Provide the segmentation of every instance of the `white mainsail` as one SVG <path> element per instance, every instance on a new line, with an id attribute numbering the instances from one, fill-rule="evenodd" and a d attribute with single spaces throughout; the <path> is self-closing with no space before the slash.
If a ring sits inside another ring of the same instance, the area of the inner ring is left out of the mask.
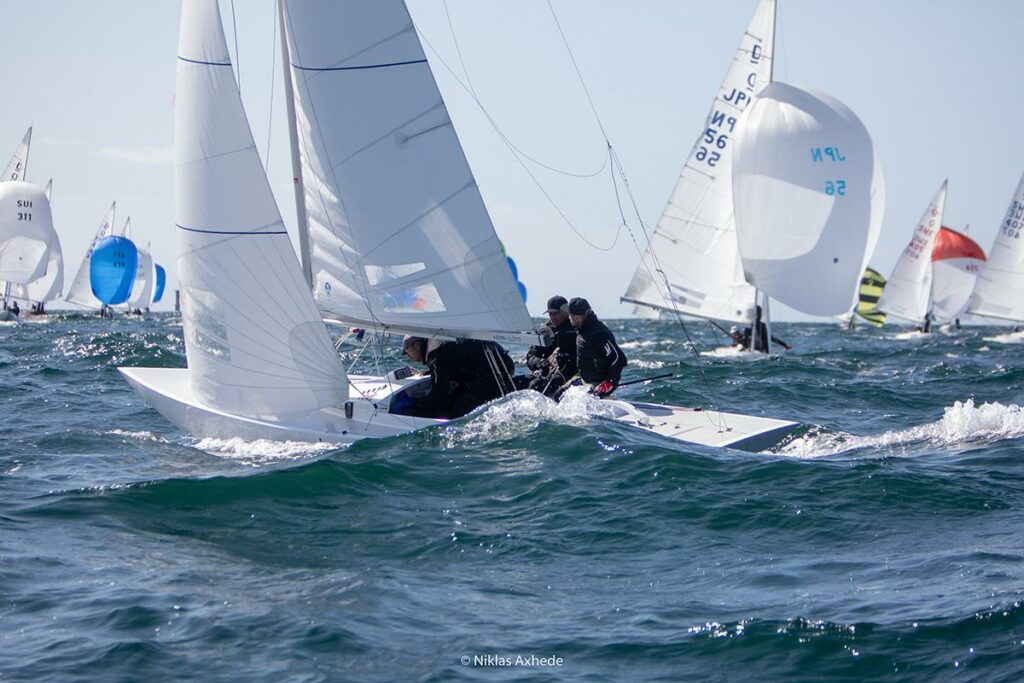
<path id="1" fill-rule="evenodd" d="M 67 302 L 90 308 L 100 309 L 103 305 L 93 294 L 90 281 L 90 267 L 92 252 L 102 239 L 112 234 L 112 229 L 116 208 L 116 202 L 113 202 L 98 229 L 84 257 L 65 297 Z"/>
<path id="2" fill-rule="evenodd" d="M 31 141 L 32 131 L 32 127 L 30 126 L 24 136 L 22 141 L 12 156 L 4 172 L 3 176 L 0 176 L 0 181 L 24 180 L 27 169 L 27 162 Z"/>
<path id="3" fill-rule="evenodd" d="M 137 253 L 137 266 L 130 296 L 126 303 L 129 309 L 140 309 L 148 307 L 152 302 L 155 272 L 150 250 L 138 248 Z"/>
<path id="4" fill-rule="evenodd" d="M 45 275 L 51 245 L 55 237 L 50 206 L 42 188 L 23 181 L 12 180 L 0 184 L 0 280 L 12 285 L 28 283 Z"/>
<path id="5" fill-rule="evenodd" d="M 918 324 L 923 323 L 929 311 L 933 271 L 931 258 L 936 236 L 941 227 L 946 200 L 948 181 L 944 181 L 916 227 L 912 239 L 901 255 L 889 279 L 877 305 L 878 310 Z"/>
<path id="6" fill-rule="evenodd" d="M 190 385 L 195 395 L 209 408 L 272 420 L 303 414 L 344 402 L 349 394 L 346 374 L 304 280 L 261 164 L 235 81 L 216 0 L 186 0 L 183 4 L 176 87 L 175 128 L 175 217 L 177 228 L 183 323 Z"/>
<path id="7" fill-rule="evenodd" d="M 943 226 L 938 233 L 932 251 L 932 261 L 933 275 L 931 291 L 931 311 L 936 322 L 947 322 L 957 320 L 964 312 L 972 292 L 979 273 L 984 266 L 986 259 L 984 252 L 976 242 L 967 235 Z"/>
<path id="8" fill-rule="evenodd" d="M 291 64 L 315 297 L 323 314 L 356 324 L 460 336 L 495 337 L 528 331 L 533 327 L 403 0 L 345 1 L 332 0 L 284 1 L 284 16 Z"/>
<path id="9" fill-rule="evenodd" d="M 623 299 L 636 304 L 635 313 L 658 309 L 672 308 L 686 315 L 748 323 L 753 317 L 754 288 L 746 282 L 739 256 L 733 211 L 732 176 L 734 138 L 741 115 L 755 94 L 769 82 L 774 51 L 774 26 L 775 0 L 761 0 L 745 33 L 706 119 L 704 128 L 695 143 Z"/>
<path id="10" fill-rule="evenodd" d="M 979 275 L 967 309 L 969 313 L 987 317 L 1024 322 L 1024 224 L 1024 174 L 1022 176 L 991 248 L 986 263 Z"/>
<path id="11" fill-rule="evenodd" d="M 739 248 L 747 281 L 770 297 L 809 315 L 833 316 L 848 312 L 868 257 L 880 230 L 884 199 L 882 178 L 870 135 L 858 117 L 844 104 L 829 95 L 774 81 L 762 90 L 745 114 L 736 138 L 733 165 L 733 197 Z"/>

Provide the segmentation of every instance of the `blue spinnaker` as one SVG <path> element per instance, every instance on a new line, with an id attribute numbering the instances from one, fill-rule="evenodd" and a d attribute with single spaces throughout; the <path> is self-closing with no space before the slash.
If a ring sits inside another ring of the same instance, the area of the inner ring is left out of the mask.
<path id="1" fill-rule="evenodd" d="M 159 302 L 161 299 L 165 288 L 166 280 L 166 272 L 164 268 L 158 264 L 155 264 L 156 279 L 153 299 L 153 303 Z"/>
<path id="2" fill-rule="evenodd" d="M 138 256 L 137 248 L 131 240 L 118 236 L 107 236 L 101 240 L 93 250 L 90 262 L 90 285 L 93 293 L 103 304 L 114 305 L 126 302 L 131 293 L 136 271 Z"/>

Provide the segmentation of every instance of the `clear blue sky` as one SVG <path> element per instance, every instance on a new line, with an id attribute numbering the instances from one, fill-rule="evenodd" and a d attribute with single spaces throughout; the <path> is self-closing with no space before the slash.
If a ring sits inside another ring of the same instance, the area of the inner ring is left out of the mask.
<path id="1" fill-rule="evenodd" d="M 1021 133 L 1024 3 L 1013 0 L 779 0 L 776 79 L 827 91 L 855 110 L 871 132 L 886 174 L 887 203 L 882 236 L 871 264 L 888 274 L 941 180 L 950 178 L 946 225 L 964 227 L 987 251 L 1024 167 L 1024 137 Z M 119 222 L 129 213 L 139 242 L 152 241 L 154 257 L 168 268 L 170 290 L 176 286 L 172 159 L 174 78 L 180 4 L 170 0 L 106 0 L 96 4 L 70 0 L 4 0 L 0 36 L 7 58 L 0 80 L 5 97 L 0 112 L 0 150 L 4 163 L 31 122 L 36 126 L 28 178 L 40 184 L 54 178 L 53 210 L 71 278 L 110 201 L 118 200 Z M 656 223 L 757 0 L 552 0 L 605 127 L 625 167 L 644 221 Z M 408 0 L 413 17 L 436 51 L 425 48 L 499 233 L 530 291 L 529 308 L 539 314 L 550 292 L 587 296 L 604 317 L 628 315 L 630 308 L 618 303 L 639 258 L 627 233 L 607 253 L 590 248 L 560 218 L 438 56 L 465 81 L 442 0 Z M 447 0 L 468 75 L 487 111 L 516 146 L 548 165 L 575 172 L 593 172 L 603 161 L 604 143 L 544 0 Z M 270 178 L 288 227 L 295 226 L 279 70 L 271 99 L 275 17 L 273 0 L 235 0 L 241 87 L 257 143 L 265 156 L 269 131 Z M 607 173 L 585 181 L 530 168 L 578 230 L 599 245 L 610 246 L 619 222 Z M 233 44 L 231 0 L 221 0 L 229 44 Z M 782 319 L 806 319 L 783 310 Z"/>

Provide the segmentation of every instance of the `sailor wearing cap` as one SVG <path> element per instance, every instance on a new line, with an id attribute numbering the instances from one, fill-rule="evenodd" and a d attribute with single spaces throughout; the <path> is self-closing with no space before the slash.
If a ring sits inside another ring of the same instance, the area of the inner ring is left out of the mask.
<path id="1" fill-rule="evenodd" d="M 568 302 L 568 313 L 571 324 L 577 331 L 577 363 L 579 376 L 585 382 L 592 385 L 592 391 L 597 395 L 603 397 L 611 394 L 618 385 L 622 371 L 628 361 L 608 327 L 598 319 L 587 300 L 581 297 L 575 297 Z"/>

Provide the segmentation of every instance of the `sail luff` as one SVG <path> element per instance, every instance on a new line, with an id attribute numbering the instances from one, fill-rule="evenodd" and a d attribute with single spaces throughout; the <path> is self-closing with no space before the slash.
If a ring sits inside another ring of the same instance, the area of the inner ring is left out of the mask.
<path id="1" fill-rule="evenodd" d="M 69 289 L 65 297 L 66 302 L 90 308 L 100 308 L 103 304 L 93 295 L 90 283 L 90 263 L 92 252 L 103 238 L 111 234 L 116 212 L 116 200 L 111 205 L 89 246 Z"/>

